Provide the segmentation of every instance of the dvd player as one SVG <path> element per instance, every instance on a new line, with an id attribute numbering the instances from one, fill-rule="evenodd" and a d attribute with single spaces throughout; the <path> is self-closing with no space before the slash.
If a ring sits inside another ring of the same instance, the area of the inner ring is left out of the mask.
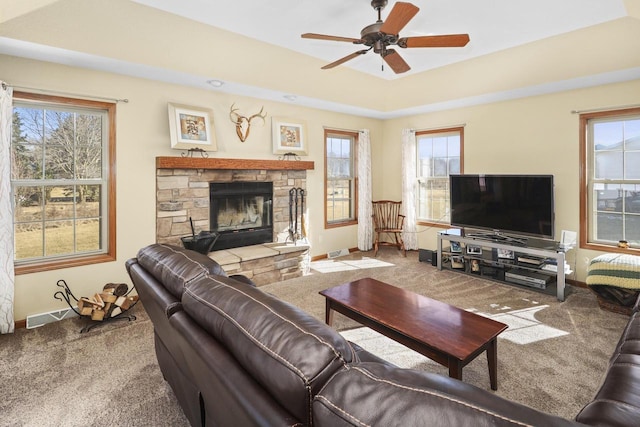
<path id="1" fill-rule="evenodd" d="M 551 278 L 549 275 L 523 270 L 518 270 L 514 269 L 509 271 L 505 272 L 505 280 L 510 282 L 532 287 L 540 289 L 545 289 Z"/>

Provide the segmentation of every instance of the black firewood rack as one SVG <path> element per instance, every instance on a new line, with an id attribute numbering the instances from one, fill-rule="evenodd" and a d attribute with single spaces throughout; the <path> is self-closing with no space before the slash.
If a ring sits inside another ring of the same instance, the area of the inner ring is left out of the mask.
<path id="1" fill-rule="evenodd" d="M 100 320 L 94 320 L 90 317 L 86 315 L 82 315 L 77 309 L 79 299 L 73 294 L 65 280 L 62 279 L 57 281 L 56 285 L 62 289 L 55 292 L 53 297 L 58 300 L 65 301 L 70 308 L 72 310 L 81 318 L 89 320 L 89 323 L 80 330 L 80 333 L 88 332 L 95 327 L 109 323 L 116 320 L 126 320 L 131 321 L 136 320 L 136 316 L 130 313 L 130 310 L 137 304 L 139 300 L 134 301 L 126 310 L 122 310 L 119 314 Z M 128 297 L 135 287 L 132 286 L 123 296 Z"/>

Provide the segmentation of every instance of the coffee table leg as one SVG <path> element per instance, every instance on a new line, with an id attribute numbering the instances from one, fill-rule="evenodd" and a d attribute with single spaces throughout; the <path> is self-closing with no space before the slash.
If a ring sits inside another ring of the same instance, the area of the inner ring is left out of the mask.
<path id="1" fill-rule="evenodd" d="M 490 341 L 487 348 L 487 352 L 488 368 L 489 372 L 491 389 L 493 390 L 497 390 L 497 339 L 495 338 Z"/>
<path id="2" fill-rule="evenodd" d="M 325 320 L 327 325 L 331 326 L 333 322 L 333 313 L 332 306 L 330 300 L 327 299 L 326 301 L 325 316 Z"/>
<path id="3" fill-rule="evenodd" d="M 460 380 L 462 380 L 462 368 L 463 366 L 461 362 L 456 359 L 450 359 L 448 363 L 449 365 L 449 377 Z"/>

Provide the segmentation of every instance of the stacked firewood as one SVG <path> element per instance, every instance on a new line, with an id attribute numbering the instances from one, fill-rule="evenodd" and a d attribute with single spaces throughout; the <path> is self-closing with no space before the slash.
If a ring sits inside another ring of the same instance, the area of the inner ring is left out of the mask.
<path id="1" fill-rule="evenodd" d="M 92 320 L 99 321 L 117 316 L 124 311 L 128 310 L 137 300 L 139 296 L 127 296 L 128 288 L 127 284 L 121 283 L 117 284 L 113 283 L 108 283 L 103 288 L 102 292 L 98 293 L 91 297 L 81 297 L 78 301 L 78 310 L 80 315 L 91 317 Z"/>

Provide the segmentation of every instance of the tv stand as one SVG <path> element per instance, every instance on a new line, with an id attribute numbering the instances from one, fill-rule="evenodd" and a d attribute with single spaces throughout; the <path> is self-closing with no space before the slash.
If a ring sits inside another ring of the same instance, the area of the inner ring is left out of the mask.
<path id="1" fill-rule="evenodd" d="M 565 250 L 553 241 L 533 239 L 521 239 L 499 234 L 497 240 L 495 234 L 473 233 L 464 235 L 461 230 L 448 230 L 437 233 L 437 266 L 439 270 L 446 269 L 472 275 L 477 275 L 483 278 L 556 296 L 559 301 L 564 301 L 566 296 L 565 275 L 572 271 L 565 271 Z M 450 246 L 443 248 L 443 242 L 449 242 Z"/>
<path id="2" fill-rule="evenodd" d="M 527 242 L 527 238 L 519 238 L 511 236 L 506 235 L 499 232 L 475 232 L 473 233 L 465 233 L 465 236 L 473 238 L 504 242 L 508 242 L 525 246 Z"/>

